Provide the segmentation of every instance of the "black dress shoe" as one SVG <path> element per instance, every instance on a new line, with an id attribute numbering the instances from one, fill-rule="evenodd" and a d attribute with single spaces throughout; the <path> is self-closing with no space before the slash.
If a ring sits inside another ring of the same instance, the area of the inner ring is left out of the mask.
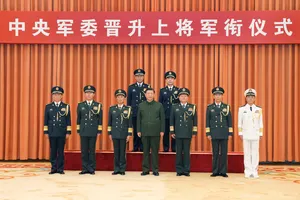
<path id="1" fill-rule="evenodd" d="M 159 172 L 153 172 L 154 177 L 155 176 L 159 176 Z"/>
<path id="2" fill-rule="evenodd" d="M 55 170 L 52 170 L 48 173 L 51 174 L 49 175 L 54 174 L 58 172 Z"/>
<path id="3" fill-rule="evenodd" d="M 149 175 L 149 172 L 143 172 L 142 171 L 141 176 Z"/>
<path id="4" fill-rule="evenodd" d="M 221 173 L 220 176 L 227 178 L 228 176 L 226 173 L 224 174 Z"/>
<path id="5" fill-rule="evenodd" d="M 125 175 L 125 172 L 120 172 L 120 175 Z"/>
<path id="6" fill-rule="evenodd" d="M 65 174 L 65 172 L 63 171 L 58 171 L 57 173 L 61 174 Z"/>
<path id="7" fill-rule="evenodd" d="M 189 177 L 190 175 L 190 173 L 189 172 L 185 172 L 185 173 L 182 174 Z"/>
<path id="8" fill-rule="evenodd" d="M 92 171 L 88 173 L 92 174 L 90 175 L 95 175 L 95 171 Z"/>
<path id="9" fill-rule="evenodd" d="M 79 173 L 81 175 L 89 173 L 90 172 L 84 170 Z"/>
<path id="10" fill-rule="evenodd" d="M 219 175 L 215 173 L 214 173 L 209 176 L 213 177 L 217 177 Z"/>
<path id="11" fill-rule="evenodd" d="M 112 173 L 112 175 L 116 175 L 120 173 L 115 171 Z"/>
<path id="12" fill-rule="evenodd" d="M 184 174 L 180 173 L 177 173 L 176 176 L 182 176 Z"/>

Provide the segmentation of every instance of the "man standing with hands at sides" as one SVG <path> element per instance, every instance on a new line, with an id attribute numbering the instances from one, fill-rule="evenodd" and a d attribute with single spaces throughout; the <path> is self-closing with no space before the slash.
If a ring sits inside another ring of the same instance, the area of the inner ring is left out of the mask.
<path id="1" fill-rule="evenodd" d="M 103 116 L 102 108 L 102 104 L 98 102 L 94 101 L 94 98 L 96 90 L 94 86 L 90 85 L 84 87 L 85 99 L 86 100 L 78 104 L 77 111 L 77 131 L 80 136 L 81 149 L 82 167 L 82 171 L 78 174 L 88 174 L 94 175 L 96 167 L 96 154 L 95 150 L 97 135 L 100 135 L 102 132 L 102 114 Z"/>
<path id="2" fill-rule="evenodd" d="M 208 138 L 212 143 L 213 157 L 213 161 L 212 165 L 213 167 L 211 177 L 221 176 L 228 177 L 227 172 L 227 164 L 228 142 L 228 136 L 232 136 L 233 132 L 232 123 L 232 119 L 231 115 L 230 106 L 222 102 L 224 91 L 223 87 L 216 87 L 212 89 L 212 93 L 214 97 L 214 103 L 207 106 L 206 115 L 206 134 Z M 220 149 L 221 151 L 220 158 L 219 155 Z"/>
<path id="3" fill-rule="evenodd" d="M 143 152 L 143 147 L 141 139 L 137 134 L 137 117 L 138 107 L 140 103 L 146 100 L 145 96 L 145 92 L 146 88 L 150 88 L 150 85 L 143 83 L 144 79 L 145 71 L 142 69 L 136 69 L 134 72 L 135 78 L 137 82 L 128 86 L 128 96 L 127 105 L 132 107 L 132 119 L 134 135 L 134 147 L 133 151 L 135 152 L 139 151 Z"/>
<path id="4" fill-rule="evenodd" d="M 58 86 L 54 86 L 51 91 L 53 102 L 46 105 L 45 109 L 44 120 L 44 133 L 48 136 L 50 143 L 50 154 L 51 170 L 48 174 L 56 174 L 54 173 L 64 174 L 64 148 L 66 139 L 68 139 L 71 132 L 71 122 L 70 105 L 66 104 L 61 101 L 64 93 L 64 89 Z"/>
<path id="5" fill-rule="evenodd" d="M 108 133 L 110 138 L 113 142 L 114 152 L 114 171 L 111 175 L 116 175 L 118 174 L 125 175 L 126 165 L 126 144 L 129 140 L 129 139 L 132 134 L 132 125 L 131 106 L 124 106 L 124 101 L 126 97 L 126 93 L 123 89 L 119 89 L 115 91 L 115 95 L 117 102 L 117 104 L 110 107 L 109 111 L 108 122 Z"/>
<path id="6" fill-rule="evenodd" d="M 245 98 L 246 97 L 247 104 L 239 108 L 238 117 L 238 125 L 239 135 L 243 141 L 244 154 L 245 178 L 258 178 L 259 152 L 259 141 L 263 135 L 263 121 L 262 108 L 254 104 L 256 95 L 256 91 L 252 88 L 248 88 L 244 93 Z"/>
<path id="7" fill-rule="evenodd" d="M 174 105 L 179 103 L 178 94 L 179 87 L 174 86 L 174 82 L 176 78 L 176 73 L 172 71 L 169 71 L 165 73 L 165 77 L 167 85 L 166 87 L 160 89 L 159 100 L 159 102 L 163 104 L 165 112 L 165 130 L 163 140 L 163 144 L 164 152 L 169 152 L 170 140 L 169 134 L 170 130 L 170 115 L 173 104 Z M 171 137 L 171 148 L 172 152 L 176 152 L 176 147 L 175 138 Z"/>
<path id="8" fill-rule="evenodd" d="M 164 133 L 165 125 L 165 118 L 164 109 L 161 103 L 154 101 L 154 90 L 151 88 L 147 88 L 145 94 L 147 100 L 143 102 L 139 105 L 137 117 L 137 126 L 138 136 L 142 138 L 143 146 L 143 163 L 142 165 L 143 171 L 140 175 L 144 176 L 149 174 L 149 158 L 150 150 L 151 148 L 152 160 L 152 170 L 154 176 L 159 176 L 158 161 L 158 153 L 159 149 L 160 137 L 163 137 Z"/>
<path id="9" fill-rule="evenodd" d="M 179 97 L 180 103 L 172 107 L 170 119 L 170 131 L 172 138 L 176 138 L 176 168 L 177 176 L 185 175 L 186 176 L 190 176 L 190 152 L 191 138 L 197 134 L 197 114 L 196 105 L 188 103 L 188 98 L 191 92 L 186 88 L 180 88 L 179 91 Z M 183 162 L 182 159 L 182 152 L 183 154 Z"/>

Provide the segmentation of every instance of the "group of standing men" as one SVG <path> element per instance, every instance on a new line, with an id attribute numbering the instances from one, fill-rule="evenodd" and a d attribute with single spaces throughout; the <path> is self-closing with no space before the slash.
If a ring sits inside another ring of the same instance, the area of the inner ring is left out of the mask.
<path id="1" fill-rule="evenodd" d="M 177 176 L 190 176 L 190 150 L 191 140 L 197 133 L 197 106 L 188 102 L 190 92 L 188 88 L 179 88 L 174 85 L 176 73 L 172 71 L 165 72 L 166 87 L 160 89 L 159 101 L 154 101 L 155 91 L 151 86 L 144 83 L 145 70 L 137 68 L 134 72 L 136 82 L 128 87 L 128 94 L 122 89 L 115 90 L 116 104 L 110 107 L 108 117 L 108 133 L 114 147 L 114 175 L 120 174 L 125 176 L 126 164 L 126 145 L 133 132 L 134 136 L 134 151 L 143 151 L 142 176 L 150 174 L 149 157 L 151 150 L 152 160 L 152 171 L 155 176 L 159 176 L 158 154 L 160 138 L 163 137 L 163 152 L 176 152 L 176 168 Z M 219 176 L 227 177 L 227 153 L 228 137 L 232 136 L 233 132 L 230 106 L 222 102 L 222 97 L 225 91 L 222 87 L 216 87 L 211 90 L 215 100 L 213 104 L 208 105 L 206 113 L 206 136 L 212 141 L 213 155 L 213 162 L 212 177 Z M 94 97 L 96 90 L 95 86 L 88 85 L 84 87 L 85 100 L 77 105 L 77 131 L 80 136 L 82 161 L 82 170 L 79 174 L 95 174 L 96 163 L 95 158 L 95 148 L 97 136 L 102 133 L 102 122 L 103 112 L 101 103 L 94 101 Z M 44 133 L 49 135 L 50 147 L 51 174 L 57 173 L 64 174 L 64 147 L 65 141 L 71 133 L 71 121 L 70 106 L 60 101 L 64 92 L 63 88 L 57 86 L 52 88 L 52 94 L 53 102 L 47 105 L 45 109 Z M 239 109 L 239 135 L 244 139 L 245 165 L 245 177 L 258 177 L 257 170 L 259 157 L 257 140 L 262 136 L 262 109 L 254 105 L 256 93 L 255 89 L 247 89 L 245 93 L 247 104 Z M 127 106 L 123 103 L 128 95 Z"/>

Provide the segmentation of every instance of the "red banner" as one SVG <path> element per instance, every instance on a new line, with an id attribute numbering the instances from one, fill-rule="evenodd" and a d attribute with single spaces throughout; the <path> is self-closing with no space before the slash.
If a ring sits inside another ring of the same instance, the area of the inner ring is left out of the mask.
<path id="1" fill-rule="evenodd" d="M 47 44 L 293 44 L 300 43 L 300 11 L 250 11 L 228 12 L 20 12 L 0 11 L 0 25 L 1 29 L 0 38 L 0 43 Z"/>

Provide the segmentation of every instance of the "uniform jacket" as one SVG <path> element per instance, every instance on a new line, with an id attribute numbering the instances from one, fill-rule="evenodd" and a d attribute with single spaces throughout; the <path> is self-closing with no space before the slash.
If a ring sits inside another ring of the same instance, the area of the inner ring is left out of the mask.
<path id="1" fill-rule="evenodd" d="M 143 102 L 139 105 L 137 119 L 137 132 L 141 132 L 143 137 L 144 136 L 159 136 L 160 132 L 164 132 L 165 128 L 165 118 L 164 109 L 161 103 L 157 102 L 153 100 L 152 102 L 148 102 L 148 101 Z"/>
<path id="2" fill-rule="evenodd" d="M 80 135 L 81 136 L 97 136 L 97 133 L 102 133 L 102 119 L 103 113 L 102 108 L 102 104 L 98 102 L 93 101 L 91 106 L 87 105 L 87 101 L 82 101 L 84 102 L 79 103 L 77 107 L 77 131 Z"/>
<path id="3" fill-rule="evenodd" d="M 141 102 L 146 101 L 145 93 L 145 89 L 148 88 L 150 88 L 150 85 L 143 83 L 141 87 L 140 88 L 136 82 L 135 84 L 133 84 L 128 87 L 128 90 L 127 95 L 128 93 L 127 104 L 129 107 L 130 105 L 132 109 L 132 113 L 133 117 L 136 117 L 137 115 L 138 106 Z"/>
<path id="4" fill-rule="evenodd" d="M 239 135 L 243 135 L 243 139 L 250 140 L 259 140 L 259 137 L 263 135 L 263 121 L 262 108 L 259 107 L 255 105 L 252 105 L 252 112 L 250 109 L 250 105 L 247 104 L 239 108 L 238 115 L 238 125 Z"/>
<path id="5" fill-rule="evenodd" d="M 175 105 L 172 107 L 170 121 L 170 132 L 175 134 L 176 138 L 191 138 L 192 136 L 197 134 L 197 112 L 196 105 L 188 103 L 187 104 L 185 108 L 180 104 Z"/>
<path id="6" fill-rule="evenodd" d="M 163 106 L 165 111 L 165 118 L 168 119 L 170 118 L 171 108 L 172 110 L 172 105 L 178 104 L 179 102 L 178 96 L 178 92 L 179 88 L 175 86 L 172 87 L 172 91 L 170 91 L 168 86 L 165 87 L 160 89 L 159 100 L 160 104 L 161 102 Z"/>
<path id="7" fill-rule="evenodd" d="M 45 106 L 44 121 L 44 133 L 49 135 L 51 137 L 65 137 L 66 134 L 71 134 L 71 120 L 70 107 L 69 105 L 62 102 L 61 101 L 59 107 L 56 106 L 54 102 L 50 103 Z"/>
<path id="8" fill-rule="evenodd" d="M 133 128 L 132 130 L 132 111 L 130 106 L 127 106 L 123 105 L 121 111 L 118 107 L 118 105 L 113 105 L 115 106 L 111 106 L 109 110 L 108 121 L 108 133 L 110 136 L 111 134 L 113 139 L 126 139 L 127 137 L 132 135 Z"/>
<path id="9" fill-rule="evenodd" d="M 228 139 L 228 136 L 233 134 L 232 121 L 230 106 L 222 102 L 219 109 L 215 103 L 214 103 L 207 106 L 206 115 L 206 135 L 212 137 L 212 139 Z"/>

